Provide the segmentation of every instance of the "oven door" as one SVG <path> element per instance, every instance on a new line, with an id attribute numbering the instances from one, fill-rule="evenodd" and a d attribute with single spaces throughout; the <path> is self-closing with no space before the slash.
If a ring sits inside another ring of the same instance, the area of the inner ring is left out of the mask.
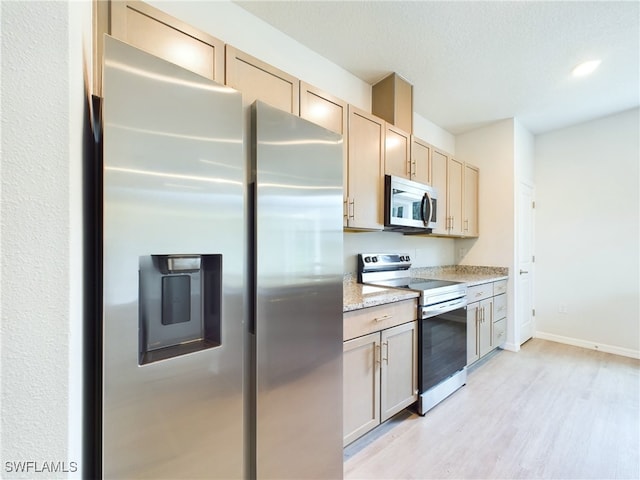
<path id="1" fill-rule="evenodd" d="M 419 323 L 419 389 L 421 393 L 434 387 L 466 367 L 467 357 L 467 316 L 466 297 L 448 303 L 450 308 L 422 307 Z"/>
<path id="2" fill-rule="evenodd" d="M 385 175 L 385 214 L 384 219 L 385 229 L 401 231 L 430 230 L 436 225 L 436 204 L 435 191 L 429 186 L 398 177 Z"/>

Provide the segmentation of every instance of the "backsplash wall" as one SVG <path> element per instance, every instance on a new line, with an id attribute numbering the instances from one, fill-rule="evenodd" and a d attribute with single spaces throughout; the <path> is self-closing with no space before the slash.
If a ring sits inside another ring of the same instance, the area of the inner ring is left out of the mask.
<path id="1" fill-rule="evenodd" d="M 386 232 L 344 232 L 343 236 L 344 242 L 343 250 L 344 254 L 344 273 L 357 273 L 357 253 L 402 253 L 411 255 L 413 267 L 422 267 L 451 265 L 455 264 L 454 239 L 436 237 L 404 235 L 400 233 Z"/>

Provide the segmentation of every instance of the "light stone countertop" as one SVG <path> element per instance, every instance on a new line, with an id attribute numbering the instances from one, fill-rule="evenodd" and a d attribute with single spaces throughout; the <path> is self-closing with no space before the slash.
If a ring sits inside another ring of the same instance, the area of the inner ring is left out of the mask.
<path id="1" fill-rule="evenodd" d="M 418 292 L 399 289 L 375 287 L 357 283 L 357 276 L 351 273 L 344 275 L 343 290 L 343 313 L 359 309 L 415 298 L 419 296 Z M 465 266 L 445 266 L 443 267 L 428 267 L 411 269 L 410 274 L 414 277 L 464 282 L 471 286 L 508 279 L 508 268 L 500 267 Z"/>
<path id="2" fill-rule="evenodd" d="M 390 303 L 419 297 L 419 292 L 390 288 L 386 288 L 370 286 L 357 283 L 357 278 L 353 275 L 345 275 L 345 279 L 343 283 L 343 312 L 346 312 Z"/>

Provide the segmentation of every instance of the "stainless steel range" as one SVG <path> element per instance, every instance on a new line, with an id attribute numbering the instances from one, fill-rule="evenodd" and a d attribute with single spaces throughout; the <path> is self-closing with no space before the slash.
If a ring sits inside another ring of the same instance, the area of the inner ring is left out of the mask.
<path id="1" fill-rule="evenodd" d="M 358 255 L 358 279 L 360 283 L 391 288 L 407 289 L 419 292 L 418 313 L 419 356 L 418 371 L 419 396 L 418 409 L 421 416 L 466 383 L 466 304 L 466 283 L 434 279 L 415 277 L 410 274 L 411 259 L 409 254 L 393 254 L 371 253 Z"/>

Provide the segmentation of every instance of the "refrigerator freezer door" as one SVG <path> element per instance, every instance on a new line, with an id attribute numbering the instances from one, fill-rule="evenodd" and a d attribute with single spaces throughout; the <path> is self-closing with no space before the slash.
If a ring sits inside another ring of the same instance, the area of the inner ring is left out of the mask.
<path id="1" fill-rule="evenodd" d="M 253 107 L 253 128 L 255 135 L 252 154 L 255 174 L 251 187 L 255 196 L 255 232 L 253 245 L 256 277 L 255 331 L 256 379 L 256 474 L 258 479 L 342 478 L 342 287 L 343 273 L 342 220 L 342 136 L 258 101 Z"/>
<path id="2" fill-rule="evenodd" d="M 244 394 L 245 294 L 245 162 L 243 151 L 241 94 L 106 36 L 104 73 L 103 266 L 103 343 L 102 470 L 105 478 L 243 478 L 245 474 Z M 144 315 L 171 340 L 172 331 L 189 333 L 179 343 L 151 351 L 149 364 L 141 360 L 140 316 Z M 199 335 L 200 325 L 187 329 L 188 324 L 208 318 L 205 309 L 220 311 L 216 341 L 208 340 L 209 334 Z M 215 285 L 214 301 L 209 293 L 207 285 Z M 141 290 L 147 301 L 142 306 L 139 298 Z"/>

